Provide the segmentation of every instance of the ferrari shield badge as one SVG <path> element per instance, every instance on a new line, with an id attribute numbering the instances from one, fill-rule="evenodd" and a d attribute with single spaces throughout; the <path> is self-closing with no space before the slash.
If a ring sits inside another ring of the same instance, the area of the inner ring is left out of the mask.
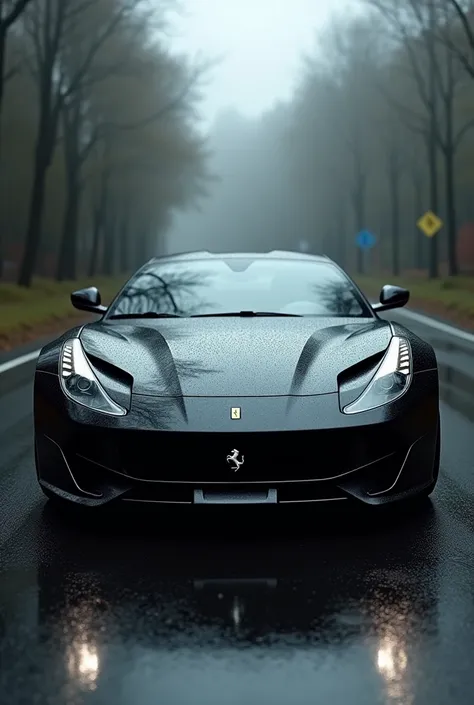
<path id="1" fill-rule="evenodd" d="M 244 455 L 241 456 L 241 460 L 238 459 L 240 454 L 238 450 L 233 449 L 226 459 L 231 468 L 236 473 L 244 463 Z"/>
<path id="2" fill-rule="evenodd" d="M 231 419 L 235 420 L 239 420 L 241 417 L 241 408 L 239 407 L 232 407 L 231 410 Z"/>

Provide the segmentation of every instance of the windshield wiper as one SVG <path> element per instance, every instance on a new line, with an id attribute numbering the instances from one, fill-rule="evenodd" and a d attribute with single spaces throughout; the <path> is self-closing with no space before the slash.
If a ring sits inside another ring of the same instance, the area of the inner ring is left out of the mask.
<path id="1" fill-rule="evenodd" d="M 141 313 L 119 314 L 112 315 L 108 316 L 108 319 L 124 319 L 147 318 L 177 318 L 182 317 L 178 314 L 166 313 L 159 313 L 150 311 L 150 312 Z"/>
<path id="2" fill-rule="evenodd" d="M 259 317 L 302 317 L 301 314 L 297 314 L 274 312 L 263 312 L 257 311 L 241 310 L 243 311 L 233 312 L 212 313 L 204 314 L 196 314 L 190 317 Z"/>
<path id="3" fill-rule="evenodd" d="M 242 310 L 244 311 L 201 314 L 195 314 L 190 316 L 191 318 L 202 317 L 301 317 L 301 315 L 297 314 L 274 312 L 259 312 Z M 149 318 L 153 319 L 164 318 L 180 318 L 184 317 L 178 314 L 166 313 L 159 313 L 149 311 L 151 312 L 123 314 L 116 314 L 108 316 L 108 320 L 113 319 L 130 319 Z"/>

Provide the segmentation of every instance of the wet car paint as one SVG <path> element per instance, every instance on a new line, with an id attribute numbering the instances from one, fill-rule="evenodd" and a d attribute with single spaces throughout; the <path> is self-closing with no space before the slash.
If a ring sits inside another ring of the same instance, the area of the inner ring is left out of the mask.
<path id="1" fill-rule="evenodd" d="M 469 389 L 469 365 L 474 349 L 432 332 L 441 373 L 442 473 L 433 501 L 419 507 L 347 511 L 346 503 L 307 512 L 221 512 L 180 513 L 188 518 L 177 521 L 175 512 L 129 511 L 85 521 L 70 515 L 59 516 L 40 496 L 34 476 L 31 443 L 31 387 L 23 385 L 0 398 L 0 490 L 2 497 L 0 568 L 0 703 L 113 703 L 227 705 L 268 702 L 297 705 L 323 702 L 365 704 L 467 703 L 474 697 L 474 675 L 471 665 L 474 642 L 474 399 Z M 412 328 L 422 338 L 431 331 Z"/>

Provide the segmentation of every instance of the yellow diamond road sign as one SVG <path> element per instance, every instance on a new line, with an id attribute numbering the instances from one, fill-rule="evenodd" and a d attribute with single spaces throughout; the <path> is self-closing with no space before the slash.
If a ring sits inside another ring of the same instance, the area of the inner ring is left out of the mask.
<path id="1" fill-rule="evenodd" d="M 443 225 L 443 221 L 435 214 L 431 211 L 427 211 L 417 222 L 418 228 L 428 237 L 432 237 L 441 229 Z"/>

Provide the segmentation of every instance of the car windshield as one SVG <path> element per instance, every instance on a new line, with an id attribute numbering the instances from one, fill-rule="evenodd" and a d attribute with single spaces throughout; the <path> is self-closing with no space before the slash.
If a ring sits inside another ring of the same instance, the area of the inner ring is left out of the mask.
<path id="1" fill-rule="evenodd" d="M 373 317 L 373 314 L 352 283 L 338 268 L 329 262 L 317 261 L 238 258 L 224 259 L 152 262 L 131 279 L 110 307 L 107 317 L 168 315 L 197 316 L 248 313 L 274 313 L 305 316 Z"/>

